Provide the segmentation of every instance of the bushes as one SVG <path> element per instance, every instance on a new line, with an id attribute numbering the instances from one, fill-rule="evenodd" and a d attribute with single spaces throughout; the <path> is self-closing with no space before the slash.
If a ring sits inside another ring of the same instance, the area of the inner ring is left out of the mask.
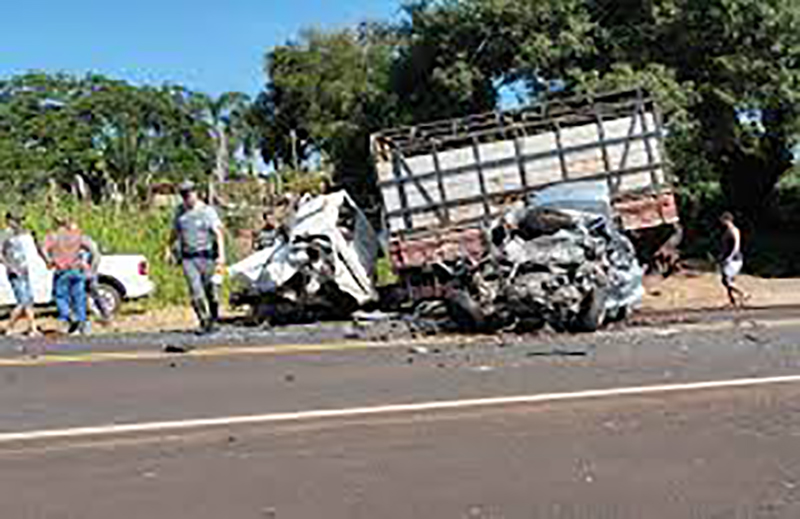
<path id="1" fill-rule="evenodd" d="M 687 257 L 707 260 L 713 259 L 718 252 L 720 235 L 721 231 L 718 220 L 723 211 L 728 210 L 720 185 L 716 182 L 698 182 L 688 187 L 680 186 L 677 191 L 677 195 L 681 220 L 684 230 L 683 255 Z"/>
<path id="2" fill-rule="evenodd" d="M 757 220 L 751 220 L 737 213 L 737 223 L 743 231 L 745 260 L 745 268 L 748 273 L 769 277 L 783 277 L 800 275 L 800 243 L 797 239 L 800 228 L 800 186 L 793 175 L 787 175 L 784 181 L 779 184 L 773 194 L 769 208 L 762 212 Z M 697 182 L 689 188 L 683 187 L 678 191 L 681 218 L 685 231 L 685 238 L 682 246 L 684 258 L 714 259 L 719 252 L 722 228 L 717 220 L 723 211 L 731 209 L 719 184 L 715 182 Z"/>

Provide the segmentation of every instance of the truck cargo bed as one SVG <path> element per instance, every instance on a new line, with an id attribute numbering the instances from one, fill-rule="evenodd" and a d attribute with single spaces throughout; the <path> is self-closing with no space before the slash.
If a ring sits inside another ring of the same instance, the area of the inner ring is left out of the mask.
<path id="1" fill-rule="evenodd" d="M 602 180 L 608 183 L 614 210 L 626 230 L 645 229 L 676 222 L 678 218 L 664 146 L 664 130 L 660 111 L 651 98 L 642 90 L 629 90 L 591 97 L 574 97 L 554 100 L 521 110 L 498 112 L 389 130 L 373 136 L 372 143 L 395 267 L 399 269 L 478 254 L 480 235 L 477 230 L 515 205 L 524 204 L 531 193 L 552 185 Z"/>

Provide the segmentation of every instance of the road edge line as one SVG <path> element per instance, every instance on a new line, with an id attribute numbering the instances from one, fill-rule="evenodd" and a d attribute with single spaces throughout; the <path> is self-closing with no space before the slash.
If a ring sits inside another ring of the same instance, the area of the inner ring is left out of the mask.
<path id="1" fill-rule="evenodd" d="M 214 418 L 139 423 L 18 432 L 0 433 L 0 445 L 41 440 L 65 440 L 79 438 L 119 436 L 148 433 L 173 432 L 236 426 L 299 422 L 317 420 L 442 411 L 462 409 L 496 407 L 598 399 L 621 396 L 638 396 L 707 390 L 730 389 L 796 383 L 800 383 L 800 374 L 776 377 L 733 379 L 729 380 L 588 390 L 560 393 L 546 393 L 530 395 L 400 404 L 367 407 L 275 413 Z"/>

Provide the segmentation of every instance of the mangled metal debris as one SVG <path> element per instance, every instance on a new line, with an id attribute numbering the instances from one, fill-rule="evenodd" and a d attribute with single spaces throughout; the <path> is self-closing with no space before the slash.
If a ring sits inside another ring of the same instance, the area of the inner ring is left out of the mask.
<path id="1" fill-rule="evenodd" d="M 435 264 L 447 272 L 450 316 L 460 325 L 485 330 L 538 328 L 546 323 L 557 330 L 594 331 L 607 320 L 621 318 L 640 303 L 643 294 L 642 271 L 632 244 L 613 222 L 609 191 L 602 182 L 541 190 L 526 206 L 517 205 L 485 231 L 482 260 Z M 372 275 L 379 243 L 370 224 L 351 198 L 344 192 L 302 199 L 293 218 L 273 235 L 268 246 L 230 269 L 234 283 L 232 302 L 250 304 L 262 318 L 280 322 L 351 316 L 355 310 L 378 299 Z M 421 314 L 402 318 L 395 314 L 359 313 L 353 317 L 390 338 L 405 324 L 427 335 L 425 313 L 437 314 L 442 307 L 430 301 L 419 306 Z"/>
<path id="2" fill-rule="evenodd" d="M 340 317 L 348 315 L 361 306 L 377 299 L 373 278 L 374 265 L 378 251 L 378 241 L 373 229 L 363 213 L 344 190 L 327 195 L 313 197 L 309 195 L 300 200 L 295 213 L 279 232 L 274 233 L 266 247 L 229 269 L 234 288 L 231 295 L 231 302 L 236 305 L 249 304 L 263 319 L 299 321 L 323 317 Z"/>
<path id="3" fill-rule="evenodd" d="M 528 207 L 511 211 L 489 229 L 487 252 L 477 267 L 462 269 L 456 294 L 452 299 L 455 317 L 467 326 L 493 329 L 512 326 L 537 327 L 547 323 L 557 330 L 594 331 L 607 320 L 623 318 L 629 310 L 639 304 L 643 295 L 642 271 L 631 243 L 613 224 L 607 212 L 596 206 L 580 210 L 573 192 L 547 193 Z M 609 197 L 600 186 L 586 198 L 594 204 Z"/>

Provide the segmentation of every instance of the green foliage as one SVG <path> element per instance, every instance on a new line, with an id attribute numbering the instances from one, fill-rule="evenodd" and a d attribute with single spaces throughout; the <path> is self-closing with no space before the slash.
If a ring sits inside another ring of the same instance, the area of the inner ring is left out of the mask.
<path id="1" fill-rule="evenodd" d="M 654 94 L 665 113 L 669 129 L 668 145 L 673 167 L 685 194 L 702 189 L 702 183 L 720 182 L 727 204 L 754 218 L 768 202 L 773 187 L 790 166 L 788 152 L 800 131 L 800 5 L 794 0 L 653 0 L 551 0 L 532 2 L 521 0 L 417 0 L 402 4 L 406 16 L 398 26 L 364 25 L 361 30 L 307 31 L 295 42 L 273 48 L 267 55 L 268 87 L 255 103 L 265 157 L 279 167 L 322 154 L 332 160 L 340 177 L 348 177 L 359 192 L 371 180 L 367 134 L 384 127 L 495 110 L 501 86 L 523 81 L 533 98 L 547 95 L 550 80 L 559 80 L 572 92 L 592 92 L 639 85 Z M 762 115 L 758 124 L 749 124 L 739 116 L 746 111 Z"/>
<path id="2" fill-rule="evenodd" d="M 78 77 L 58 74 L 31 73 L 0 81 L 0 185 L 6 191 L 28 199 L 49 182 L 70 186 L 78 175 L 87 183 L 96 201 L 116 190 L 131 196 L 142 186 L 154 181 L 174 181 L 185 177 L 202 178 L 209 174 L 217 160 L 217 168 L 252 171 L 253 139 L 245 130 L 248 101 L 242 94 L 228 93 L 215 100 L 178 86 L 138 86 L 97 75 Z M 236 151 L 246 149 L 244 168 L 240 168 Z M 225 132 L 226 153 L 221 153 L 220 132 Z"/>
<path id="3" fill-rule="evenodd" d="M 375 273 L 376 283 L 378 287 L 389 286 L 399 283 L 400 279 L 393 269 L 390 259 L 384 256 L 379 258 L 376 262 L 375 269 Z"/>
<path id="4" fill-rule="evenodd" d="M 728 204 L 754 219 L 767 204 L 777 180 L 790 168 L 789 152 L 798 130 L 800 66 L 800 6 L 794 0 L 712 0 L 708 2 L 694 2 L 687 0 L 663 0 L 658 2 L 632 2 L 635 8 L 603 17 L 614 9 L 615 3 L 601 1 L 597 6 L 598 25 L 602 30 L 601 46 L 605 49 L 606 63 L 600 70 L 612 70 L 617 63 L 628 63 L 639 69 L 658 63 L 667 69 L 691 94 L 688 105 L 689 125 L 676 133 L 684 141 L 673 158 L 683 181 L 690 185 L 700 178 L 721 181 Z M 745 110 L 762 114 L 760 125 L 747 124 L 738 116 Z"/>
<path id="5" fill-rule="evenodd" d="M 786 189 L 800 189 L 800 166 L 796 166 L 789 172 L 783 176 L 779 184 L 779 188 Z M 800 216 L 800 210 L 796 213 Z"/>
<path id="6" fill-rule="evenodd" d="M 300 194 L 305 193 L 320 193 L 324 182 L 330 182 L 329 176 L 322 172 L 318 171 L 313 172 L 286 170 L 281 173 L 283 189 L 287 192 Z"/>
<path id="7" fill-rule="evenodd" d="M 393 35 L 380 26 L 364 25 L 358 31 L 347 29 L 328 33 L 317 31 L 304 31 L 299 41 L 276 47 L 267 54 L 267 71 L 270 81 L 266 90 L 256 101 L 254 118 L 260 122 L 264 160 L 273 163 L 277 169 L 305 169 L 310 159 L 321 158 L 334 164 L 340 180 L 346 184 L 352 194 L 363 203 L 372 190 L 369 136 L 371 132 L 394 122 L 395 99 L 389 87 L 394 54 Z"/>
<path id="8" fill-rule="evenodd" d="M 427 0 L 406 4 L 407 21 L 402 30 L 407 42 L 401 49 L 394 85 L 405 108 L 410 110 L 415 121 L 425 121 L 493 110 L 496 105 L 498 85 L 524 80 L 534 93 L 544 90 L 547 79 L 563 78 L 568 70 L 593 55 L 594 45 L 592 38 L 593 23 L 583 0 L 514 1 L 478 0 Z"/>
<path id="9" fill-rule="evenodd" d="M 214 145 L 215 161 L 215 173 L 218 181 L 225 181 L 233 174 L 238 177 L 241 172 L 252 177 L 254 170 L 254 161 L 257 135 L 250 121 L 251 102 L 249 96 L 238 92 L 226 92 L 215 98 L 204 94 L 194 93 L 189 95 L 188 104 L 194 120 L 205 123 Z M 244 157 L 244 164 L 234 155 L 236 150 L 242 150 Z"/>

